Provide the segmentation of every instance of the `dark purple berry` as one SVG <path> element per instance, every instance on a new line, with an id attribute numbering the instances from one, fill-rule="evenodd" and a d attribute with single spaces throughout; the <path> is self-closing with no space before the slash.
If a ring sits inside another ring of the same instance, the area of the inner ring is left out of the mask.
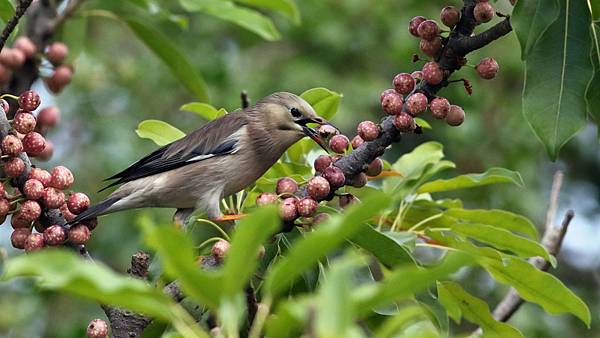
<path id="1" fill-rule="evenodd" d="M 437 119 L 445 119 L 450 109 L 450 105 L 449 101 L 445 98 L 441 97 L 436 97 L 430 102 L 429 106 L 433 116 Z"/>
<path id="2" fill-rule="evenodd" d="M 425 20 L 418 26 L 417 31 L 418 35 L 423 39 L 428 40 L 432 40 L 439 35 L 439 28 L 437 24 L 434 20 Z"/>
<path id="3" fill-rule="evenodd" d="M 418 28 L 421 23 L 427 20 L 426 19 L 426 18 L 422 16 L 416 16 L 411 19 L 409 23 L 409 31 L 413 36 L 418 37 L 420 36 L 418 32 Z"/>
<path id="4" fill-rule="evenodd" d="M 330 156 L 328 155 L 320 155 L 315 159 L 314 163 L 314 167 L 317 172 L 322 172 L 332 164 L 332 160 Z"/>
<path id="5" fill-rule="evenodd" d="M 442 70 L 436 62 L 431 61 L 426 63 L 422 68 L 423 80 L 432 85 L 436 85 L 442 82 L 444 75 Z"/>
<path id="6" fill-rule="evenodd" d="M 289 177 L 283 177 L 278 180 L 276 186 L 276 192 L 278 195 L 287 194 L 293 194 L 297 192 L 298 190 L 298 186 L 297 182 L 293 179 Z"/>
<path id="7" fill-rule="evenodd" d="M 459 21 L 461 16 L 460 12 L 456 7 L 452 6 L 447 6 L 442 9 L 442 10 L 440 14 L 440 18 L 443 24 L 447 26 L 448 27 L 453 28 Z"/>
<path id="8" fill-rule="evenodd" d="M 465 113 L 463 109 L 459 106 L 455 105 L 451 105 L 448 113 L 446 117 L 446 122 L 451 126 L 457 126 L 461 125 L 464 121 L 465 117 Z"/>
<path id="9" fill-rule="evenodd" d="M 323 171 L 322 176 L 324 178 L 329 182 L 330 188 L 334 190 L 343 186 L 345 182 L 345 177 L 343 172 L 340 168 L 332 166 L 327 168 Z"/>
<path id="10" fill-rule="evenodd" d="M 399 73 L 394 77 L 393 82 L 394 89 L 400 94 L 405 95 L 409 94 L 414 88 L 415 84 L 415 80 L 410 74 L 406 73 Z"/>
<path id="11" fill-rule="evenodd" d="M 329 195 L 330 191 L 330 185 L 328 181 L 323 177 L 316 176 L 310 179 L 307 185 L 307 190 L 309 194 L 313 198 L 318 201 L 323 199 Z"/>
<path id="12" fill-rule="evenodd" d="M 331 150 L 335 152 L 340 154 L 345 152 L 347 149 L 350 143 L 349 139 L 344 135 L 339 134 L 341 135 L 336 135 L 331 138 L 329 144 Z"/>
<path id="13" fill-rule="evenodd" d="M 318 202 L 312 198 L 310 197 L 306 197 L 301 199 L 297 202 L 297 210 L 299 215 L 303 217 L 309 217 L 313 216 L 316 212 L 318 207 Z"/>
<path id="14" fill-rule="evenodd" d="M 496 75 L 499 69 L 499 66 L 496 60 L 492 58 L 488 57 L 487 57 L 483 59 L 476 65 L 475 69 L 482 79 L 493 79 Z"/>

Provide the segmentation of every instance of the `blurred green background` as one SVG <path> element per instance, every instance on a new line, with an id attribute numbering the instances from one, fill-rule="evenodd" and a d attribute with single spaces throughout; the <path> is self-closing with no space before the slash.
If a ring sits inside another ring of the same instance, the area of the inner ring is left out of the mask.
<path id="1" fill-rule="evenodd" d="M 412 72 L 422 66 L 412 62 L 412 55 L 418 51 L 418 41 L 407 32 L 407 22 L 415 15 L 437 18 L 441 7 L 451 4 L 461 6 L 459 1 L 325 0 L 297 0 L 302 17 L 300 26 L 277 14 L 273 18 L 282 36 L 281 41 L 269 42 L 236 26 L 202 14 L 187 15 L 173 2 L 162 3 L 173 12 L 187 18 L 189 27 L 183 28 L 159 15 L 144 17 L 172 39 L 187 56 L 209 85 L 211 104 L 233 110 L 240 106 L 239 93 L 247 89 L 252 101 L 275 91 L 302 92 L 309 88 L 322 86 L 344 94 L 341 107 L 333 122 L 352 138 L 358 122 L 365 119 L 376 121 L 383 117 L 378 100 L 381 91 L 391 86 L 391 80 L 397 72 Z M 526 304 L 511 321 L 528 337 L 600 337 L 599 315 L 600 284 L 600 209 L 598 205 L 600 190 L 600 155 L 595 127 L 590 125 L 564 148 L 558 161 L 552 163 L 522 116 L 520 98 L 522 89 L 523 69 L 516 37 L 512 34 L 471 55 L 468 62 L 475 65 L 481 57 L 492 56 L 500 63 L 500 74 L 492 81 L 479 80 L 473 69 L 466 67 L 454 77 L 470 79 L 474 93 L 469 97 L 460 83 L 445 89 L 442 94 L 466 109 L 466 122 L 458 129 L 427 117 L 433 128 L 422 135 L 409 135 L 385 155 L 391 161 L 428 139 L 443 143 L 448 158 L 457 164 L 457 169 L 449 174 L 481 172 L 495 165 L 519 171 L 527 187 L 500 186 L 455 192 L 448 196 L 463 198 L 469 208 L 502 208 L 524 214 L 541 227 L 544 223 L 552 177 L 557 168 L 565 171 L 565 180 L 560 198 L 558 220 L 568 208 L 575 209 L 576 216 L 566 237 L 555 274 L 586 301 L 592 312 L 593 328 L 588 330 L 572 316 L 548 316 L 538 306 Z M 48 135 L 55 146 L 55 154 L 48 166 L 63 164 L 71 168 L 76 177 L 74 190 L 87 192 L 94 202 L 106 195 L 93 193 L 102 186 L 102 180 L 156 147 L 151 141 L 138 138 L 134 131 L 138 123 L 145 119 L 162 119 L 187 132 L 205 122 L 193 114 L 177 110 L 181 105 L 195 100 L 170 73 L 165 65 L 137 40 L 125 25 L 107 18 L 88 17 L 83 32 L 65 31 L 64 39 L 78 52 L 74 82 L 61 94 L 52 98 L 39 82 L 33 87 L 45 93 L 42 106 L 56 104 L 63 112 L 61 124 Z M 31 282 L 0 283 L 0 337 L 82 337 L 89 319 L 105 317 L 97 304 L 34 289 Z M 142 212 L 151 214 L 158 220 L 170 220 L 172 210 L 126 212 L 103 217 L 89 245 L 92 256 L 124 272 L 132 253 L 143 248 L 134 221 Z M 468 280 L 468 289 L 494 306 L 507 289 L 494 284 L 486 274 L 473 272 Z M 99 8 L 116 8 L 128 12 L 130 7 L 115 1 L 88 1 L 81 11 Z M 0 246 L 8 248 L 9 255 L 21 254 L 10 249 L 8 224 L 0 227 Z M 508 0 L 496 3 L 497 11 L 509 13 L 511 9 Z M 76 37 L 85 33 L 85 40 Z"/>

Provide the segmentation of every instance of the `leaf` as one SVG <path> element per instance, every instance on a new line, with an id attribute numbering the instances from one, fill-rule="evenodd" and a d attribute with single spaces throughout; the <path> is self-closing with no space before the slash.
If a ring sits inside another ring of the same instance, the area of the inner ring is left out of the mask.
<path id="1" fill-rule="evenodd" d="M 172 41 L 172 40 L 159 31 L 143 22 L 135 19 L 122 19 L 134 33 L 156 56 L 160 58 L 171 71 L 172 74 L 193 94 L 201 101 L 208 102 L 209 98 L 206 84 L 200 73 L 196 71 L 185 56 Z"/>
<path id="2" fill-rule="evenodd" d="M 138 279 L 130 278 L 117 274 L 100 262 L 93 262 L 84 260 L 72 252 L 53 249 L 48 249 L 36 253 L 18 256 L 8 261 L 3 280 L 19 277 L 38 277 L 38 283 L 42 288 L 68 293 L 97 301 L 103 304 L 109 304 L 121 307 L 165 321 L 170 321 L 174 315 L 171 310 L 174 304 L 172 300 L 160 291 Z"/>
<path id="3" fill-rule="evenodd" d="M 211 105 L 207 103 L 195 102 L 182 105 L 179 109 L 183 111 L 190 111 L 203 118 L 210 121 L 227 114 L 226 110 L 222 108 L 217 110 L 216 108 Z"/>
<path id="4" fill-rule="evenodd" d="M 460 318 L 463 317 L 469 321 L 482 327 L 484 337 L 508 338 L 513 337 L 524 337 L 520 331 L 508 324 L 497 321 L 494 319 L 486 302 L 478 298 L 473 296 L 466 291 L 458 284 L 454 282 L 447 281 L 437 283 L 438 296 L 439 301 L 447 310 L 449 316 L 453 318 L 455 322 L 460 323 Z"/>
<path id="5" fill-rule="evenodd" d="M 522 187 L 524 184 L 520 175 L 518 172 L 502 168 L 489 168 L 486 172 L 479 174 L 469 174 L 457 176 L 450 179 L 441 179 L 425 183 L 418 188 L 418 193 L 427 193 L 454 190 L 501 183 L 513 183 L 518 186 Z"/>
<path id="6" fill-rule="evenodd" d="M 310 89 L 301 94 L 300 96 L 311 105 L 317 114 L 322 117 L 329 120 L 335 115 L 338 109 L 342 96 L 341 94 L 337 93 L 326 88 L 319 87 Z"/>
<path id="7" fill-rule="evenodd" d="M 285 15 L 289 18 L 296 24 L 300 24 L 301 19 L 299 10 L 294 0 L 234 0 L 237 2 L 258 7 L 260 7 L 277 11 Z"/>
<path id="8" fill-rule="evenodd" d="M 412 304 L 401 308 L 397 314 L 388 318 L 377 327 L 375 333 L 374 337 L 378 338 L 397 337 L 393 334 L 399 334 L 409 325 L 420 319 L 428 319 L 426 310 L 421 306 Z"/>
<path id="9" fill-rule="evenodd" d="M 202 12 L 235 24 L 248 30 L 260 36 L 265 40 L 272 41 L 280 39 L 280 35 L 273 23 L 270 19 L 259 12 L 250 9 L 237 6 L 232 1 L 220 0 L 180 0 L 180 3 L 185 10 L 192 12 Z"/>
<path id="10" fill-rule="evenodd" d="M 551 24 L 533 47 L 526 60 L 525 81 L 523 93 L 523 110 L 526 118 L 536 135 L 543 143 L 549 155 L 553 160 L 557 158 L 560 148 L 580 130 L 586 123 L 586 108 L 585 93 L 593 73 L 593 68 L 590 57 L 591 41 L 589 32 L 590 22 L 589 11 L 584 1 L 560 0 L 560 17 Z"/>
<path id="11" fill-rule="evenodd" d="M 68 45 L 69 53 L 68 51 L 67 61 L 72 62 L 84 51 L 86 42 L 88 39 L 87 34 L 88 22 L 88 18 L 84 16 L 75 16 L 65 21 L 62 29 L 61 30 L 61 41 Z"/>
<path id="12" fill-rule="evenodd" d="M 145 120 L 140 122 L 136 130 L 136 132 L 139 137 L 149 139 L 155 142 L 157 145 L 162 146 L 168 144 L 184 137 L 186 133 L 184 133 L 175 127 L 171 125 L 166 122 L 159 120 Z"/>
<path id="13" fill-rule="evenodd" d="M 599 129 L 600 127 L 600 24 L 596 23 L 592 23 L 590 28 L 593 41 L 593 45 L 591 57 L 594 68 L 594 75 L 592 81 L 589 86 L 586 94 L 587 108 L 588 112 L 596 122 Z M 597 9 L 597 14 L 600 15 L 600 7 Z M 598 4 L 600 2 L 596 1 L 594 2 Z"/>
<path id="14" fill-rule="evenodd" d="M 470 210 L 458 208 L 453 208 L 445 211 L 444 215 L 460 219 L 462 221 L 485 224 L 504 229 L 525 234 L 533 239 L 538 239 L 538 232 L 534 224 L 529 220 L 523 216 L 503 210 L 491 209 L 493 210 L 473 209 Z"/>
<path id="15" fill-rule="evenodd" d="M 390 268 L 415 262 L 409 252 L 409 250 L 389 236 L 377 230 L 370 226 L 362 228 L 358 233 L 351 237 L 350 241 L 355 243 L 372 254 L 384 265 L 389 268 Z M 410 234 L 414 237 L 416 235 Z"/>
<path id="16" fill-rule="evenodd" d="M 263 290 L 265 294 L 274 296 L 282 293 L 306 270 L 315 264 L 328 253 L 338 247 L 346 240 L 368 225 L 364 224 L 388 205 L 389 199 L 384 193 L 376 192 L 364 199 L 362 203 L 352 206 L 345 210 L 344 214 L 332 216 L 328 221 L 321 223 L 317 229 L 294 243 L 285 257 L 272 264 L 271 269 L 266 275 Z"/>
<path id="17" fill-rule="evenodd" d="M 15 8 L 13 4 L 10 0 L 0 0 L 0 19 L 2 19 L 3 23 L 7 23 L 13 16 L 15 13 Z"/>
<path id="18" fill-rule="evenodd" d="M 525 1 L 520 1 L 516 4 L 511 17 L 511 22 L 521 46 L 521 59 L 526 60 L 532 49 L 542 35 L 555 20 L 557 20 L 560 10 L 558 0 L 529 0 Z"/>
<path id="19" fill-rule="evenodd" d="M 420 118 L 414 118 L 415 124 L 424 129 L 432 129 L 431 125 L 425 120 Z"/>
<path id="20" fill-rule="evenodd" d="M 570 290 L 559 280 L 549 273 L 538 270 L 532 265 L 520 259 L 507 256 L 504 256 L 502 260 L 495 260 L 483 257 L 480 257 L 480 263 L 497 281 L 513 286 L 518 292 L 521 297 L 527 301 L 535 303 L 543 307 L 545 311 L 552 314 L 571 313 L 579 318 L 589 327 L 591 319 L 591 314 L 586 304 Z"/>

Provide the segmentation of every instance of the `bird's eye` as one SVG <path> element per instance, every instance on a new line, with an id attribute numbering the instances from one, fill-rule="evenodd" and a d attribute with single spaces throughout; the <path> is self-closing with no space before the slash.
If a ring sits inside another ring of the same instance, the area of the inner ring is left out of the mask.
<path id="1" fill-rule="evenodd" d="M 295 118 L 298 118 L 302 116 L 302 113 L 296 108 L 291 108 L 290 113 L 291 111 L 291 115 Z"/>

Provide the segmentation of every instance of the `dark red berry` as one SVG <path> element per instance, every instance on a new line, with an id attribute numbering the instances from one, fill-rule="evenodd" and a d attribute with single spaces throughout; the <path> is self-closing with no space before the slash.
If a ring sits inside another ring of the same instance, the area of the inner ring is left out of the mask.
<path id="1" fill-rule="evenodd" d="M 437 24 L 434 20 L 425 20 L 418 26 L 417 31 L 418 35 L 423 39 L 428 40 L 433 40 L 439 33 L 439 28 Z"/>
<path id="2" fill-rule="evenodd" d="M 312 222 L 313 225 L 316 225 L 325 221 L 329 220 L 331 217 L 329 214 L 325 213 L 319 213 L 313 217 Z"/>
<path id="3" fill-rule="evenodd" d="M 318 176 L 310 179 L 307 185 L 308 194 L 316 200 L 321 200 L 328 196 L 330 192 L 330 185 L 327 179 Z"/>
<path id="4" fill-rule="evenodd" d="M 416 16 L 411 19 L 409 23 L 409 31 L 413 36 L 417 37 L 421 36 L 418 33 L 418 28 L 420 24 L 426 20 L 426 18 L 422 16 Z"/>
<path id="5" fill-rule="evenodd" d="M 48 161 L 52 156 L 54 147 L 52 142 L 48 140 L 45 141 L 45 146 L 44 150 L 40 153 L 35 155 L 36 158 L 41 161 Z"/>
<path id="6" fill-rule="evenodd" d="M 446 122 L 451 126 L 457 126 L 461 125 L 464 121 L 465 117 L 465 113 L 463 109 L 459 106 L 455 105 L 451 105 L 448 113 L 446 117 Z"/>
<path id="7" fill-rule="evenodd" d="M 384 96 L 381 104 L 383 109 L 387 114 L 394 115 L 402 113 L 403 104 L 403 100 L 401 95 L 397 93 L 389 93 Z"/>
<path id="8" fill-rule="evenodd" d="M 437 119 L 445 119 L 450 109 L 450 105 L 449 101 L 445 98 L 441 97 L 436 97 L 430 102 L 429 106 L 433 116 Z"/>
<path id="9" fill-rule="evenodd" d="M 487 1 L 483 2 L 478 2 L 475 6 L 473 12 L 475 18 L 478 23 L 485 23 L 490 21 L 493 17 L 495 13 L 495 11 L 491 4 Z"/>
<path id="10" fill-rule="evenodd" d="M 16 69 L 21 67 L 24 63 L 26 58 L 24 53 L 20 50 L 15 48 L 3 48 L 0 54 L 0 62 L 8 67 L 12 69 Z"/>
<path id="11" fill-rule="evenodd" d="M 430 57 L 435 57 L 441 52 L 442 48 L 442 41 L 440 37 L 435 37 L 434 39 L 430 40 L 426 40 L 422 39 L 420 42 L 420 50 L 425 54 Z"/>
<path id="12" fill-rule="evenodd" d="M 414 93 L 407 99 L 406 103 L 407 111 L 414 116 L 415 116 L 423 112 L 427 109 L 427 98 L 424 94 L 420 93 Z"/>
<path id="13" fill-rule="evenodd" d="M 72 78 L 73 72 L 71 68 L 65 65 L 59 65 L 55 70 L 51 77 L 47 79 L 47 85 L 49 90 L 54 93 L 59 93 L 64 87 L 70 83 Z"/>
<path id="14" fill-rule="evenodd" d="M 365 173 L 369 176 L 373 177 L 378 175 L 382 172 L 383 168 L 383 162 L 381 159 L 377 158 L 375 160 L 370 163 Z"/>
<path id="15" fill-rule="evenodd" d="M 452 6 L 447 6 L 442 9 L 442 10 L 440 14 L 440 18 L 443 24 L 447 26 L 448 27 L 453 28 L 459 21 L 461 16 L 460 12 L 456 7 Z"/>
<path id="16" fill-rule="evenodd" d="M 90 200 L 88 196 L 86 194 L 79 192 L 70 195 L 67 201 L 67 205 L 69 210 L 74 214 L 79 214 L 88 208 L 90 204 Z"/>
<path id="17" fill-rule="evenodd" d="M 358 135 L 357 135 L 352 139 L 351 144 L 353 149 L 356 149 L 362 145 L 365 141 Z"/>
<path id="18" fill-rule="evenodd" d="M 13 46 L 15 48 L 19 50 L 24 54 L 26 58 L 32 58 L 35 54 L 37 52 L 37 48 L 36 46 L 31 39 L 25 36 L 20 36 L 14 41 Z"/>
<path id="19" fill-rule="evenodd" d="M 64 218 L 66 219 L 64 220 L 70 221 L 72 220 L 77 216 L 71 212 L 68 208 L 67 203 L 64 203 L 64 204 L 60 206 L 59 210 Z"/>
<path id="20" fill-rule="evenodd" d="M 221 260 L 225 257 L 228 252 L 230 248 L 230 243 L 225 240 L 221 239 L 216 242 L 213 245 L 211 249 L 211 253 L 216 259 Z"/>
<path id="21" fill-rule="evenodd" d="M 11 225 L 13 229 L 22 228 L 28 228 L 28 230 L 31 226 L 31 221 L 26 220 L 26 219 L 21 216 L 20 212 L 17 212 L 11 215 Z"/>
<path id="22" fill-rule="evenodd" d="M 52 225 L 43 231 L 44 242 L 48 245 L 52 246 L 56 246 L 62 244 L 66 239 L 66 235 L 64 230 L 61 226 L 57 225 Z"/>
<path id="23" fill-rule="evenodd" d="M 321 125 L 316 128 L 316 130 L 322 138 L 323 138 L 327 139 L 335 135 L 339 135 L 339 131 L 334 127 L 330 125 L 324 124 L 326 125 Z"/>
<path id="24" fill-rule="evenodd" d="M 393 82 L 394 89 L 400 94 L 405 95 L 409 94 L 413 90 L 415 85 L 415 81 L 414 79 L 410 74 L 406 73 L 399 73 L 394 77 Z"/>
<path id="25" fill-rule="evenodd" d="M 54 126 L 59 122 L 60 118 L 60 112 L 58 108 L 54 106 L 44 108 L 38 113 L 37 117 L 37 121 L 41 126 L 50 127 Z"/>
<path id="26" fill-rule="evenodd" d="M 289 221 L 287 222 L 294 221 L 298 216 L 297 207 L 297 203 L 296 198 L 292 197 L 283 200 L 281 204 L 279 206 L 279 213 L 281 217 L 284 221 Z"/>
<path id="27" fill-rule="evenodd" d="M 350 194 L 343 194 L 338 197 L 339 206 L 342 208 L 345 208 L 349 206 L 358 202 L 358 200 L 354 195 Z"/>
<path id="28" fill-rule="evenodd" d="M 391 93 L 395 94 L 397 93 L 395 89 L 390 88 L 385 90 L 380 94 L 380 103 L 383 104 L 384 97 L 388 94 L 392 94 Z"/>
<path id="29" fill-rule="evenodd" d="M 62 190 L 69 189 L 72 185 L 74 181 L 74 177 L 69 169 L 63 166 L 58 166 L 53 168 L 51 172 L 51 180 L 49 186 Z"/>
<path id="30" fill-rule="evenodd" d="M 91 217 L 93 218 L 89 218 L 81 222 L 91 231 L 94 230 L 97 226 L 98 225 L 98 221 L 97 217 Z"/>
<path id="31" fill-rule="evenodd" d="M 7 135 L 2 141 L 0 145 L 3 154 L 13 156 L 17 155 L 23 151 L 23 145 L 21 141 L 17 136 L 13 135 Z"/>
<path id="32" fill-rule="evenodd" d="M 328 155 L 319 155 L 315 160 L 313 164 L 314 167 L 317 172 L 322 172 L 332 164 L 332 160 L 330 156 Z"/>
<path id="33" fill-rule="evenodd" d="M 77 224 L 69 229 L 68 234 L 68 238 L 71 243 L 77 245 L 84 244 L 89 240 L 90 236 L 90 231 L 86 225 L 82 224 Z"/>
<path id="34" fill-rule="evenodd" d="M 423 80 L 432 85 L 436 85 L 442 82 L 444 76 L 442 70 L 436 62 L 431 61 L 426 63 L 422 68 Z"/>
<path id="35" fill-rule="evenodd" d="M 46 53 L 46 57 L 48 61 L 55 65 L 62 64 L 65 60 L 68 54 L 68 48 L 65 43 L 59 42 L 53 42 L 48 48 Z"/>
<path id="36" fill-rule="evenodd" d="M 31 200 L 27 200 L 22 203 L 21 202 L 19 213 L 20 217 L 27 221 L 31 222 L 38 219 L 41 214 L 41 207 L 38 202 Z"/>
<path id="37" fill-rule="evenodd" d="M 332 166 L 327 168 L 323 171 L 322 176 L 324 178 L 329 182 L 330 188 L 334 190 L 344 186 L 345 180 L 345 176 L 343 172 L 340 168 Z"/>
<path id="38" fill-rule="evenodd" d="M 411 76 L 416 80 L 422 80 L 423 77 L 422 72 L 423 71 L 418 70 L 413 72 L 412 71 Z"/>
<path id="39" fill-rule="evenodd" d="M 56 209 L 61 207 L 65 202 L 65 197 L 64 193 L 56 188 L 52 187 L 48 187 L 44 189 L 44 193 L 42 197 L 42 200 L 45 206 L 50 209 Z"/>
<path id="40" fill-rule="evenodd" d="M 0 217 L 4 217 L 9 213 L 11 209 L 11 205 L 9 201 L 7 199 L 3 198 L 1 198 L 0 201 Z"/>
<path id="41" fill-rule="evenodd" d="M 318 202 L 313 199 L 314 198 L 308 197 L 307 197 L 300 199 L 297 203 L 297 210 L 299 215 L 304 217 L 308 217 L 312 216 L 316 213 L 318 206 Z"/>
<path id="42" fill-rule="evenodd" d="M 11 178 L 15 178 L 20 176 L 24 171 L 25 170 L 25 166 L 24 161 L 17 157 L 14 157 L 7 161 L 4 165 L 4 170 L 6 175 Z"/>
<path id="43" fill-rule="evenodd" d="M 38 251 L 42 249 L 44 249 L 43 248 L 45 244 L 43 235 L 39 233 L 31 233 L 26 239 L 24 244 L 24 248 L 27 253 Z"/>
<path id="44" fill-rule="evenodd" d="M 44 137 L 40 134 L 32 131 L 26 134 L 22 141 L 24 150 L 30 155 L 34 156 L 43 152 L 46 146 L 46 141 Z"/>
<path id="45" fill-rule="evenodd" d="M 329 144 L 331 150 L 335 152 L 340 154 L 345 152 L 347 149 L 350 143 L 349 139 L 344 135 L 339 134 L 341 135 L 336 135 L 331 138 Z"/>
<path id="46" fill-rule="evenodd" d="M 43 169 L 33 167 L 35 168 L 31 168 L 31 169 L 28 176 L 29 179 L 35 179 L 41 182 L 44 186 L 44 187 L 48 187 L 50 183 L 52 178 L 51 174 L 47 171 Z"/>
<path id="47" fill-rule="evenodd" d="M 268 192 L 264 192 L 260 194 L 259 194 L 256 199 L 256 205 L 261 206 L 266 205 L 270 205 L 274 204 L 278 201 L 278 197 L 277 194 L 272 193 Z"/>
<path id="48" fill-rule="evenodd" d="M 413 117 L 406 113 L 402 113 L 397 115 L 396 114 L 394 121 L 393 120 L 394 125 L 399 131 L 404 132 L 409 132 L 413 131 L 416 127 L 416 125 Z"/>
<path id="49" fill-rule="evenodd" d="M 288 177 L 283 177 L 278 180 L 276 186 L 276 192 L 278 195 L 287 194 L 293 194 L 297 192 L 298 190 L 298 186 L 297 182 L 293 179 Z"/>
<path id="50" fill-rule="evenodd" d="M 93 319 L 88 325 L 87 329 L 86 334 L 88 338 L 106 338 L 108 335 L 108 325 L 104 320 L 98 319 Z"/>
<path id="51" fill-rule="evenodd" d="M 368 141 L 372 141 L 378 138 L 378 137 L 380 133 L 380 129 L 378 125 L 371 121 L 362 121 L 357 127 L 357 132 L 358 134 L 363 140 Z"/>
<path id="52" fill-rule="evenodd" d="M 25 243 L 27 239 L 31 233 L 31 230 L 28 228 L 15 228 L 11 235 L 11 243 L 14 248 L 20 249 L 24 249 L 25 247 Z"/>
<path id="53" fill-rule="evenodd" d="M 38 108 L 41 102 L 41 101 L 40 97 L 38 93 L 32 90 L 29 90 L 22 93 L 21 94 L 18 99 L 19 106 L 23 109 L 29 111 L 33 111 Z"/>
<path id="54" fill-rule="evenodd" d="M 1 182 L 0 185 L 0 198 L 4 198 L 6 195 L 6 191 L 4 186 Z"/>
<path id="55" fill-rule="evenodd" d="M 14 116 L 13 122 L 13 127 L 18 133 L 26 134 L 34 130 L 36 125 L 36 118 L 32 114 L 26 113 L 19 113 Z"/>
<path id="56" fill-rule="evenodd" d="M 484 79 L 493 79 L 496 75 L 499 69 L 499 66 L 496 60 L 492 58 L 488 57 L 481 59 L 480 61 L 476 66 L 475 68 L 480 77 Z"/>
<path id="57" fill-rule="evenodd" d="M 368 179 L 365 173 L 360 173 L 354 177 L 351 181 L 351 185 L 354 187 L 359 188 L 363 187 L 367 184 L 368 180 Z"/>

